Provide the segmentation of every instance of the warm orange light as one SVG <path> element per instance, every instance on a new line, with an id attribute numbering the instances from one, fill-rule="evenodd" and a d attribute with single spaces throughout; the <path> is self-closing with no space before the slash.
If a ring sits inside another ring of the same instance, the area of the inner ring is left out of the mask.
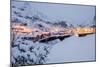
<path id="1" fill-rule="evenodd" d="M 25 27 L 26 26 L 15 26 L 14 29 L 15 27 L 15 31 L 22 32 L 23 32 L 26 33 L 24 32 L 28 33 L 32 33 L 33 30 Z"/>
<path id="2" fill-rule="evenodd" d="M 74 33 L 77 34 L 84 34 L 95 33 L 95 28 L 76 28 L 75 30 L 74 28 Z"/>
<path id="3" fill-rule="evenodd" d="M 25 26 L 24 26 L 17 25 L 13 26 L 13 31 L 18 32 L 23 34 L 24 33 L 31 33 L 29 34 L 37 33 L 37 35 L 42 36 L 44 36 L 44 39 L 46 37 L 53 36 L 52 33 L 57 33 L 61 32 L 62 34 L 59 35 L 73 35 L 78 36 L 80 34 L 89 34 L 97 32 L 96 31 L 96 29 L 94 28 L 90 28 L 86 27 L 82 28 L 78 27 L 80 28 L 68 29 L 57 27 L 53 27 L 49 30 L 48 31 L 48 32 L 41 31 L 41 29 L 39 32 L 35 32 L 39 29 L 35 28 L 32 28 L 32 29 Z"/>

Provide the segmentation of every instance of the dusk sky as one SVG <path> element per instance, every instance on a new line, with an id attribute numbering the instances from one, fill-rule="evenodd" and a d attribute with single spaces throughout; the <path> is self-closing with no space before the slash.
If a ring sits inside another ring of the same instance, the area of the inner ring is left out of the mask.
<path id="1" fill-rule="evenodd" d="M 25 5 L 30 9 L 27 11 L 31 11 L 28 13 L 34 14 L 34 10 L 36 12 L 37 11 L 41 13 L 47 17 L 45 18 L 51 21 L 57 21 L 61 20 L 59 21 L 63 20 L 69 22 L 67 23 L 72 23 L 73 25 L 87 23 L 91 23 L 91 20 L 92 22 L 95 15 L 95 6 L 90 6 L 82 5 L 78 5 L 64 4 L 58 4 L 44 3 L 30 2 L 29 1 L 29 5 L 27 1 L 27 3 L 22 2 L 18 3 L 20 2 L 16 3 L 16 5 L 20 7 L 21 5 L 23 8 L 23 4 L 27 4 Z"/>

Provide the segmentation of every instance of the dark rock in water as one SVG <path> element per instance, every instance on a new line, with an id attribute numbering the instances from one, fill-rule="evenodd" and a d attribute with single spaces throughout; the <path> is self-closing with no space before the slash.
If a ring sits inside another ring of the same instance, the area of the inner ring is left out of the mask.
<path id="1" fill-rule="evenodd" d="M 56 39 L 60 39 L 61 41 L 68 37 L 72 36 L 71 35 L 68 35 L 64 36 L 60 36 L 56 37 L 58 36 L 52 37 L 51 37 L 38 41 L 44 43 L 55 40 Z"/>
<path id="2" fill-rule="evenodd" d="M 57 37 L 62 41 L 66 38 L 72 36 L 70 35 L 66 35 L 68 36 L 65 36 L 61 37 L 63 36 Z"/>
<path id="3" fill-rule="evenodd" d="M 52 41 L 58 38 L 56 37 L 51 37 L 38 41 L 44 43 L 45 42 Z"/>
<path id="4" fill-rule="evenodd" d="M 89 33 L 87 34 L 78 34 L 79 37 L 83 37 L 94 33 Z"/>

